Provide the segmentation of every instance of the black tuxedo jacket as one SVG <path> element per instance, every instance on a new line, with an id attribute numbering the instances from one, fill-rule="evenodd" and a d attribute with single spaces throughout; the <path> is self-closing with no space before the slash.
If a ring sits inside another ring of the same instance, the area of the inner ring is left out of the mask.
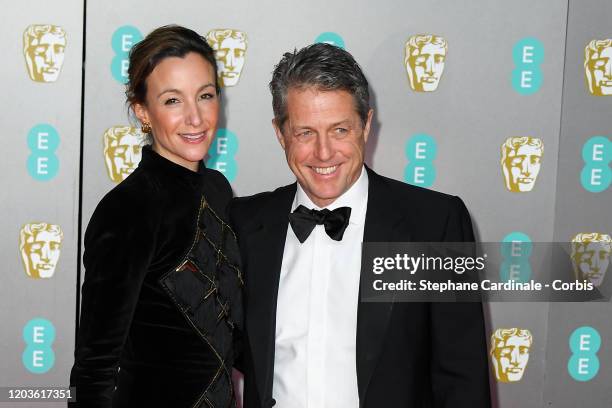
<path id="1" fill-rule="evenodd" d="M 373 303 L 359 302 L 356 340 L 356 365 L 360 407 L 369 408 L 391 407 L 396 408 L 420 407 L 478 408 L 490 406 L 486 345 L 482 307 L 481 303 Z M 230 218 L 238 235 L 246 281 L 245 305 L 246 309 L 244 352 L 241 363 L 245 378 L 244 408 L 272 407 L 275 403 L 272 393 L 274 362 L 277 295 L 289 214 L 296 190 L 295 183 L 271 192 L 235 199 L 230 208 Z M 474 240 L 470 217 L 460 198 L 408 185 L 379 175 L 368 168 L 369 191 L 364 234 L 365 242 L 454 242 Z"/>

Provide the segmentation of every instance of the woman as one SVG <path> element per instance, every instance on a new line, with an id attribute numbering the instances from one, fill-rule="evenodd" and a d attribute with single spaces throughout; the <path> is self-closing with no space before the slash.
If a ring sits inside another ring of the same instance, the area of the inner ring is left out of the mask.
<path id="1" fill-rule="evenodd" d="M 222 217 L 232 194 L 229 184 L 219 172 L 205 168 L 202 163 L 216 131 L 219 108 L 219 93 L 215 60 L 212 49 L 196 32 L 177 26 L 165 26 L 155 30 L 131 49 L 127 100 L 153 144 L 144 148 L 139 166 L 132 174 L 103 198 L 94 212 L 85 235 L 85 277 L 82 289 L 81 315 L 71 385 L 76 387 L 77 407 L 227 407 L 235 405 L 231 376 L 234 353 L 233 343 L 241 324 L 241 279 L 235 235 Z"/>

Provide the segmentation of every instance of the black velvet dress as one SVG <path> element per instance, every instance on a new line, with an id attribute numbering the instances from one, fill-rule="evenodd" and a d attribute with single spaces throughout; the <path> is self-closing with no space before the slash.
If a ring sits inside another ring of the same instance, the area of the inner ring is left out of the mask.
<path id="1" fill-rule="evenodd" d="M 161 157 L 146 146 L 139 167 L 126 179 L 105 196 L 96 209 L 86 230 L 84 255 L 85 275 L 82 290 L 81 317 L 70 384 L 76 387 L 76 407 L 234 407 L 235 401 L 231 380 L 231 372 L 242 323 L 241 289 L 243 284 L 235 235 L 225 221 L 225 208 L 232 195 L 229 184 L 219 172 L 202 167 L 196 173 Z"/>

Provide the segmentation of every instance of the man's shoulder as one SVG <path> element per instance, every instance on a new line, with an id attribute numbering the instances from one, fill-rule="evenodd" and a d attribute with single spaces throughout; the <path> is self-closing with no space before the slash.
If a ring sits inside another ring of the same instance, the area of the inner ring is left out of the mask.
<path id="1" fill-rule="evenodd" d="M 418 186 L 408 184 L 373 172 L 369 175 L 371 183 L 375 183 L 373 187 L 370 191 L 375 194 L 382 194 L 390 199 L 396 200 L 398 205 L 402 205 L 410 204 L 411 207 L 420 207 L 435 211 L 439 209 L 448 209 L 449 206 L 454 204 L 460 199 L 456 196 Z"/>
<path id="2" fill-rule="evenodd" d="M 274 211 L 282 208 L 290 204 L 295 194 L 296 188 L 296 183 L 280 187 L 272 191 L 263 192 L 253 195 L 234 198 L 231 203 L 229 212 L 233 223 L 243 224 L 260 219 L 263 214 L 270 211 Z"/>

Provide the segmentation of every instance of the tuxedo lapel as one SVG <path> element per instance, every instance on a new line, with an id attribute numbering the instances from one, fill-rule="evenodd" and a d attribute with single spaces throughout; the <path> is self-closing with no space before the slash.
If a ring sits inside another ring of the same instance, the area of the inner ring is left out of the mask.
<path id="1" fill-rule="evenodd" d="M 356 348 L 356 359 L 359 396 L 362 402 L 383 345 L 387 328 L 393 307 L 393 303 L 389 302 L 385 303 L 361 302 L 361 296 L 358 308 Z M 384 179 L 366 166 L 369 182 L 367 207 L 364 234 L 364 242 L 391 242 L 399 240 L 407 241 L 406 234 L 401 237 L 397 236 L 396 232 L 405 215 L 398 211 L 398 207 L 393 205 L 394 198 L 391 190 L 385 183 Z M 365 274 L 370 271 L 361 269 L 361 279 L 366 279 Z"/>
<path id="2" fill-rule="evenodd" d="M 276 311 L 280 273 L 288 224 L 288 217 L 296 189 L 296 183 L 277 190 L 270 198 L 270 204 L 263 208 L 257 224 L 255 224 L 246 237 L 249 249 L 248 266 L 251 276 L 247 278 L 249 285 L 247 296 L 248 307 L 246 313 L 246 321 L 255 372 L 255 377 L 260 397 L 264 400 L 270 397 L 273 374 L 276 316 Z"/>

